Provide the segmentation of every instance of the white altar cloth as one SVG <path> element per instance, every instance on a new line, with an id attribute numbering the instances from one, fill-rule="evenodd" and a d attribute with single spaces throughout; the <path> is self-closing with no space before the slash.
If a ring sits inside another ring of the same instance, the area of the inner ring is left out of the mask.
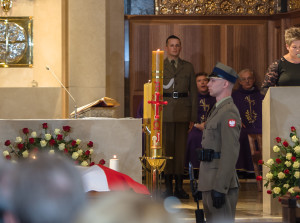
<path id="1" fill-rule="evenodd" d="M 70 135 L 72 139 L 81 138 L 82 142 L 94 141 L 94 153 L 92 156 L 93 162 L 98 163 L 100 159 L 105 159 L 106 163 L 105 166 L 109 167 L 109 161 L 115 154 L 119 159 L 119 163 L 120 171 L 139 183 L 142 183 L 142 167 L 138 158 L 142 155 L 142 119 L 124 118 L 120 119 L 110 118 L 89 118 L 87 119 L 0 119 L 0 144 L 2 149 L 5 149 L 4 142 L 8 140 L 14 141 L 17 136 L 20 136 L 23 128 L 29 128 L 30 132 L 35 130 L 38 134 L 42 132 L 42 123 L 48 123 L 49 129 L 53 131 L 56 127 L 62 129 L 62 126 L 70 125 L 71 131 Z"/>

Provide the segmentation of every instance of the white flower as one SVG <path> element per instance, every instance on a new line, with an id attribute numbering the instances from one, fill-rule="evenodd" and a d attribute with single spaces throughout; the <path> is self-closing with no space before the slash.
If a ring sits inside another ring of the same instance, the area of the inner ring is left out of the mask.
<path id="1" fill-rule="evenodd" d="M 22 142 L 22 138 L 18 136 L 18 138 L 17 136 L 15 142 L 18 143 Z"/>
<path id="2" fill-rule="evenodd" d="M 60 129 L 55 129 L 54 132 L 55 136 L 56 135 L 60 134 Z"/>
<path id="3" fill-rule="evenodd" d="M 88 162 L 87 161 L 83 161 L 81 164 L 81 166 L 88 166 Z"/>
<path id="4" fill-rule="evenodd" d="M 3 156 L 6 157 L 6 156 L 10 154 L 9 153 L 6 149 L 4 152 L 3 150 Z"/>
<path id="5" fill-rule="evenodd" d="M 76 152 L 80 155 L 82 155 L 83 151 L 80 149 Z"/>
<path id="6" fill-rule="evenodd" d="M 31 135 L 32 138 L 36 138 L 37 136 L 37 134 L 34 130 L 31 134 Z"/>
<path id="7" fill-rule="evenodd" d="M 27 158 L 29 154 L 27 150 L 25 150 L 22 154 L 23 157 L 26 158 Z"/>
<path id="8" fill-rule="evenodd" d="M 298 155 L 300 152 L 300 146 L 296 146 L 294 149 L 294 150 Z"/>
<path id="9" fill-rule="evenodd" d="M 79 154 L 77 152 L 73 152 L 72 155 L 72 159 L 76 160 L 78 158 Z"/>
<path id="10" fill-rule="evenodd" d="M 298 142 L 298 139 L 296 135 L 293 135 L 292 138 L 293 143 L 294 142 Z"/>
<path id="11" fill-rule="evenodd" d="M 64 143 L 60 143 L 58 147 L 60 151 L 61 150 L 64 150 L 65 148 L 65 144 Z"/>
<path id="12" fill-rule="evenodd" d="M 55 152 L 52 148 L 51 151 L 50 149 L 48 153 L 51 154 L 55 154 Z"/>
<path id="13" fill-rule="evenodd" d="M 286 159 L 291 160 L 292 156 L 292 153 L 287 153 L 286 155 Z"/>
<path id="14" fill-rule="evenodd" d="M 289 188 L 289 184 L 285 184 L 282 186 L 288 189 Z"/>
<path id="15" fill-rule="evenodd" d="M 295 178 L 298 179 L 300 178 L 300 172 L 298 171 L 296 171 L 294 175 Z"/>
<path id="16" fill-rule="evenodd" d="M 286 161 L 285 164 L 288 168 L 289 167 L 291 166 L 291 162 L 290 161 Z"/>
<path id="17" fill-rule="evenodd" d="M 51 134 L 45 134 L 45 138 L 48 142 L 51 138 Z"/>
<path id="18" fill-rule="evenodd" d="M 270 172 L 266 174 L 267 179 L 271 180 L 273 178 L 273 174 Z"/>
<path id="19" fill-rule="evenodd" d="M 295 193 L 294 188 L 295 187 L 291 187 L 288 191 L 290 193 Z"/>
<path id="20" fill-rule="evenodd" d="M 48 143 L 44 140 L 41 140 L 40 143 L 41 147 L 45 147 L 47 144 Z"/>
<path id="21" fill-rule="evenodd" d="M 273 151 L 277 153 L 278 151 L 279 153 L 280 149 L 276 144 L 273 148 Z"/>
<path id="22" fill-rule="evenodd" d="M 300 164 L 298 161 L 295 161 L 293 165 L 293 168 L 299 168 Z"/>
<path id="23" fill-rule="evenodd" d="M 279 172 L 281 173 L 278 173 L 278 178 L 281 179 L 285 178 L 285 174 L 283 172 Z"/>
<path id="24" fill-rule="evenodd" d="M 271 166 L 272 165 L 274 164 L 274 160 L 273 159 L 269 159 L 267 162 L 267 164 Z"/>
<path id="25" fill-rule="evenodd" d="M 78 146 L 81 142 L 81 140 L 80 139 L 76 139 L 76 143 Z"/>
<path id="26" fill-rule="evenodd" d="M 92 153 L 93 155 L 94 150 L 93 149 L 89 149 L 91 155 Z"/>
<path id="27" fill-rule="evenodd" d="M 273 191 L 275 194 L 279 194 L 281 190 L 279 187 L 275 187 L 274 186 Z"/>

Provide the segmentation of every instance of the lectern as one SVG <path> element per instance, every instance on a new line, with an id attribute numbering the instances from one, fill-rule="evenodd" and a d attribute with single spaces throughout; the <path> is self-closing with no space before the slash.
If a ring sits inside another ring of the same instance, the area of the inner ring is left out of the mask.
<path id="1" fill-rule="evenodd" d="M 290 138 L 289 135 L 291 126 L 295 126 L 300 131 L 300 102 L 299 104 L 300 87 L 270 87 L 263 101 L 263 110 L 262 114 L 263 122 L 262 128 L 263 142 L 263 160 L 265 161 L 276 156 L 272 149 L 275 144 L 275 138 L 279 136 L 283 139 L 287 139 L 289 143 Z M 281 214 L 281 205 L 277 199 L 273 199 L 272 196 L 266 193 L 267 188 L 263 188 L 263 212 L 271 215 Z M 269 170 L 267 167 L 263 166 L 263 178 Z"/>

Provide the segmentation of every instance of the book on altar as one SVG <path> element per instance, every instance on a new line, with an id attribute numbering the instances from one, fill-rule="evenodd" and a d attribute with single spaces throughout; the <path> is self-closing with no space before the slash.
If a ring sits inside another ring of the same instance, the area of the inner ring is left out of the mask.
<path id="1" fill-rule="evenodd" d="M 102 98 L 97 100 L 86 105 L 82 106 L 78 108 L 77 109 L 77 115 L 83 114 L 92 109 L 104 109 L 106 108 L 111 109 L 120 106 L 120 104 L 114 99 L 108 97 L 104 97 Z M 75 115 L 75 111 L 74 111 L 69 115 L 72 117 L 76 116 Z"/>

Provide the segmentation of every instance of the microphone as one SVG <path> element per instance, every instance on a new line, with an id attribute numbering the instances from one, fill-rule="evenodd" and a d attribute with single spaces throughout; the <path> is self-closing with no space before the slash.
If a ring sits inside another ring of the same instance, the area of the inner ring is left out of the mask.
<path id="1" fill-rule="evenodd" d="M 60 84 L 68 94 L 73 101 L 75 105 L 74 106 L 75 109 L 74 110 L 75 115 L 74 116 L 76 120 L 77 118 L 77 106 L 76 102 L 74 98 L 71 94 L 66 88 L 63 84 L 58 78 L 55 74 L 53 70 L 47 65 L 46 66 L 46 70 L 50 71 L 51 73 Z"/>

